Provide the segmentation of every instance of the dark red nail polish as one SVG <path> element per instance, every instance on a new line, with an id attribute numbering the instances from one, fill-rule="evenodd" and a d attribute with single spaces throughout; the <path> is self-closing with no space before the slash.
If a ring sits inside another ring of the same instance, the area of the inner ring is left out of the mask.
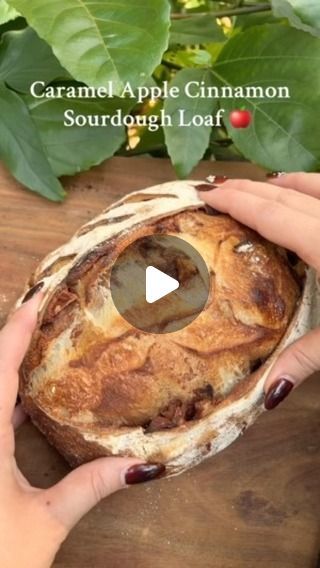
<path id="1" fill-rule="evenodd" d="M 125 476 L 125 481 L 127 485 L 136 484 L 146 482 L 160 477 L 164 474 L 166 469 L 164 465 L 155 463 L 156 464 L 141 464 L 135 465 L 128 469 Z"/>
<path id="2" fill-rule="evenodd" d="M 266 410 L 272 410 L 288 396 L 292 389 L 293 389 L 294 385 L 292 381 L 286 378 L 281 378 L 275 382 L 270 388 L 265 396 L 265 402 L 264 402 Z"/>
<path id="3" fill-rule="evenodd" d="M 34 297 L 42 288 L 44 286 L 44 282 L 39 282 L 28 291 L 24 297 L 22 301 L 22 303 L 24 303 L 28 301 Z"/>
<path id="4" fill-rule="evenodd" d="M 211 191 L 219 187 L 213 184 L 201 184 L 194 187 L 200 192 L 206 192 Z"/>
<path id="5" fill-rule="evenodd" d="M 266 177 L 270 179 L 275 179 L 283 176 L 284 174 L 285 176 L 285 172 L 280 172 L 274 171 L 276 172 L 270 172 L 266 174 Z"/>
<path id="6" fill-rule="evenodd" d="M 222 175 L 220 176 L 215 176 L 214 183 L 218 185 L 220 185 L 226 182 L 229 178 L 226 176 L 222 176 Z"/>

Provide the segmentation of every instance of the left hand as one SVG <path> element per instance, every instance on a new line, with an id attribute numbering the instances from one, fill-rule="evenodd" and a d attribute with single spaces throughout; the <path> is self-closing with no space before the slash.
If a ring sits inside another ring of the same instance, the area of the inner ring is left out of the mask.
<path id="1" fill-rule="evenodd" d="M 160 464 L 144 464 L 133 458 L 101 458 L 84 465 L 73 471 L 52 488 L 42 490 L 31 486 L 19 470 L 14 455 L 15 446 L 14 427 L 19 425 L 23 419 L 22 407 L 15 407 L 18 387 L 18 370 L 29 344 L 36 323 L 38 306 L 41 299 L 40 293 L 14 313 L 0 333 L 0 536 L 0 568 L 46 568 L 51 566 L 59 547 L 72 528 L 80 519 L 86 513 L 104 497 L 130 484 L 153 479 L 163 473 L 165 468 Z"/>

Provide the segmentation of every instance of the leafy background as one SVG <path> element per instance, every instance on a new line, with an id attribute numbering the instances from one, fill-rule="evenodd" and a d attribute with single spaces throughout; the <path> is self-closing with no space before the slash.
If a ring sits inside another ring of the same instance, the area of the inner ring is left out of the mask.
<path id="1" fill-rule="evenodd" d="M 188 176 L 199 160 L 251 160 L 271 170 L 319 170 L 320 162 L 320 0 L 227 0 L 223 1 L 209 0 L 95 0 L 0 0 L 0 158 L 9 168 L 15 177 L 28 188 L 51 200 L 60 201 L 66 197 L 59 177 L 89 169 L 116 154 L 127 156 L 145 154 L 160 157 L 170 157 L 180 178 Z M 63 127 L 63 113 L 70 108 L 78 114 L 113 114 L 119 107 L 126 113 L 150 115 L 159 114 L 162 108 L 172 116 L 173 126 L 151 132 L 147 128 L 103 127 L 93 128 Z M 204 81 L 205 85 L 289 85 L 292 99 L 223 99 L 189 99 L 183 93 L 183 86 L 190 80 Z M 30 84 L 42 80 L 47 85 L 86 85 L 97 88 L 113 81 L 116 97 L 104 100 L 36 99 L 30 96 Z M 244 107 L 252 111 L 254 120 L 247 130 L 234 130 L 227 117 L 222 128 L 198 127 L 180 128 L 175 118 L 177 108 L 184 108 L 187 115 L 215 113 L 221 107 L 226 109 L 226 118 L 232 109 Z M 181 98 L 151 101 L 139 104 L 133 99 L 118 98 L 127 80 L 135 87 L 154 84 L 162 87 L 165 80 L 181 88 Z"/>

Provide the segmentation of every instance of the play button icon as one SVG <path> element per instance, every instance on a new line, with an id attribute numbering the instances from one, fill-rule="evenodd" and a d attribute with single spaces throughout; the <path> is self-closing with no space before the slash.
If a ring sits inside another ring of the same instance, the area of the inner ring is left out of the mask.
<path id="1" fill-rule="evenodd" d="M 151 304 L 159 300 L 179 288 L 179 282 L 175 279 L 154 267 L 149 265 L 146 270 L 146 301 Z"/>
<path id="2" fill-rule="evenodd" d="M 203 310 L 207 302 L 210 289 L 210 276 L 205 261 L 195 248 L 184 239 L 174 236 L 162 234 L 156 234 L 137 239 L 125 248 L 119 255 L 112 268 L 110 278 L 110 286 L 113 302 L 118 312 L 129 324 L 142 331 L 150 333 L 171 333 L 179 330 L 190 324 Z"/>

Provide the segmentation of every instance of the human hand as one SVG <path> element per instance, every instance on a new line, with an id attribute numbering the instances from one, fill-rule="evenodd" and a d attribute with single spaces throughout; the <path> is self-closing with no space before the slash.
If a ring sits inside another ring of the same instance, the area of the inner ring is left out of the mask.
<path id="1" fill-rule="evenodd" d="M 218 177 L 214 180 L 212 185 L 199 186 L 203 191 L 199 191 L 200 197 L 212 207 L 231 216 L 256 231 L 267 239 L 295 253 L 319 273 L 320 269 L 320 174 L 293 173 L 269 177 L 269 183 L 263 183 L 246 180 L 236 180 Z M 273 367 L 266 381 L 265 388 L 265 408 L 273 409 L 295 388 L 314 372 L 320 369 L 320 328 L 317 328 L 295 342 L 283 352 Z"/>
<path id="2" fill-rule="evenodd" d="M 59 547 L 70 531 L 80 518 L 102 499 L 114 492 L 131 484 L 150 480 L 162 474 L 165 468 L 160 464 L 145 464 L 136 459 L 122 458 L 101 458 L 78 468 L 69 474 L 52 488 L 44 490 L 32 487 L 19 470 L 14 457 L 15 444 L 14 427 L 19 425 L 23 419 L 22 407 L 15 407 L 18 385 L 18 370 L 29 344 L 33 330 L 36 324 L 38 306 L 41 299 L 40 293 L 15 312 L 0 333 L 0 536 L 0 568 L 45 568 L 51 565 Z"/>

